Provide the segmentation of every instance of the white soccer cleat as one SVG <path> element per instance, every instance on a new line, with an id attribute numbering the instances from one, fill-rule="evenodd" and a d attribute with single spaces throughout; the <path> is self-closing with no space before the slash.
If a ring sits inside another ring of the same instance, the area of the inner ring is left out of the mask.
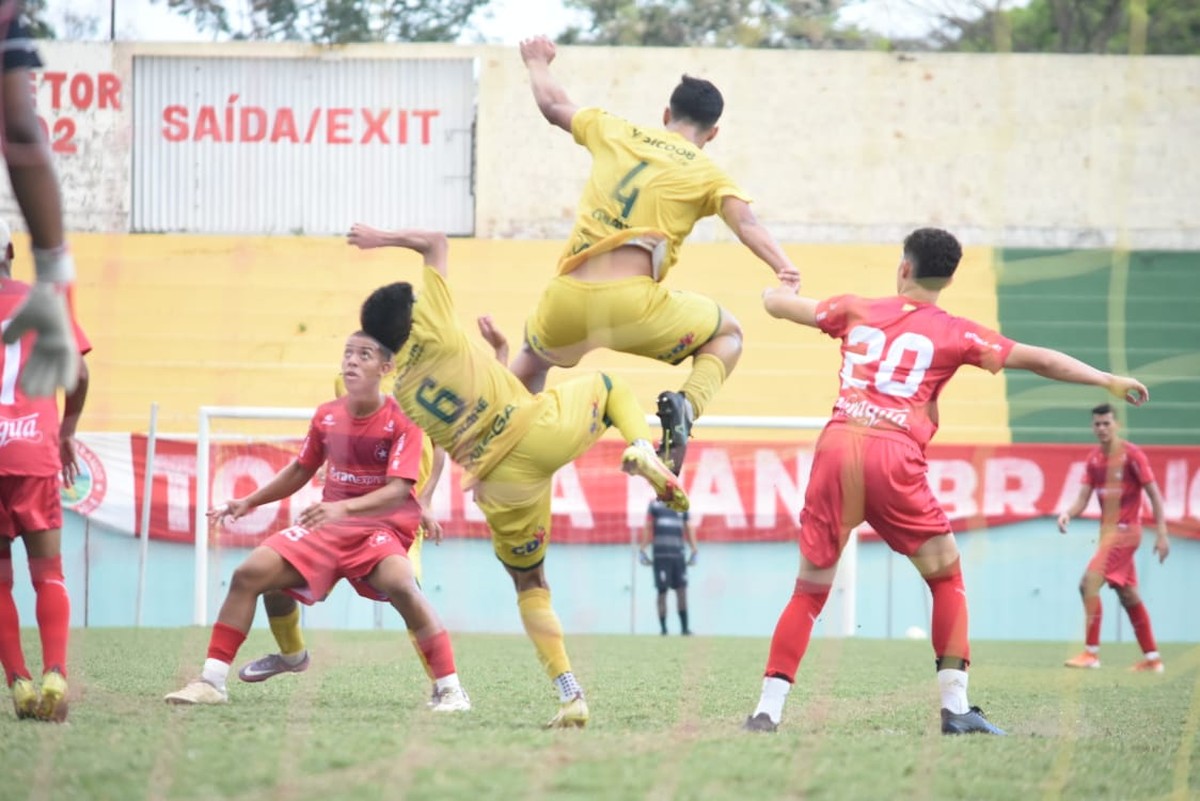
<path id="1" fill-rule="evenodd" d="M 461 686 L 447 688 L 436 692 L 435 698 L 431 700 L 429 707 L 432 711 L 438 713 L 463 712 L 471 710 L 471 703 L 467 694 Z"/>
<path id="2" fill-rule="evenodd" d="M 204 680 L 198 679 L 191 682 L 180 690 L 167 695 L 163 698 L 167 703 L 179 705 L 216 705 L 228 703 L 228 692 L 223 688 L 218 688 Z"/>
<path id="3" fill-rule="evenodd" d="M 568 701 L 561 703 L 560 708 L 556 715 L 546 724 L 546 728 L 585 728 L 589 719 L 589 709 L 583 696 L 580 692 Z"/>
<path id="4" fill-rule="evenodd" d="M 80 357 L 68 310 L 65 285 L 40 282 L 32 286 L 26 299 L 4 328 L 3 341 L 8 344 L 18 341 L 28 331 L 36 332 L 36 338 L 22 370 L 21 387 L 26 394 L 33 397 L 53 396 L 60 385 L 69 393 L 77 386 Z"/>
<path id="5" fill-rule="evenodd" d="M 686 512 L 689 507 L 689 500 L 679 480 L 651 448 L 634 444 L 627 447 L 622 456 L 622 470 L 629 474 L 641 476 L 654 488 L 657 499 L 663 502 L 670 508 L 678 512 Z"/>

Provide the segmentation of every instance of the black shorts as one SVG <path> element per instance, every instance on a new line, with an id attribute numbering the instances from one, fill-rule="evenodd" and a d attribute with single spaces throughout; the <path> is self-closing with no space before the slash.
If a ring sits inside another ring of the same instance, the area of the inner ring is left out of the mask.
<path id="1" fill-rule="evenodd" d="M 18 69 L 29 69 L 43 66 L 34 42 L 19 16 L 21 3 L 10 0 L 3 0 L 0 4 L 0 26 L 3 30 L 3 71 L 7 72 Z"/>
<path id="2" fill-rule="evenodd" d="M 659 593 L 664 593 L 669 589 L 678 590 L 687 587 L 686 564 L 682 558 L 673 559 L 654 559 L 653 568 L 656 588 Z"/>

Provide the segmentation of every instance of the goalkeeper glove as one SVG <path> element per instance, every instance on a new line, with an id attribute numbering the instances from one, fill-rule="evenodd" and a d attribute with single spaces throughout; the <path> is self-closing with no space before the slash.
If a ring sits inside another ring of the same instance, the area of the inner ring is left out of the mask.
<path id="1" fill-rule="evenodd" d="M 60 385 L 70 392 L 77 386 L 79 365 L 79 352 L 72 328 L 66 297 L 67 284 L 40 282 L 33 285 L 26 299 L 4 328 L 3 340 L 7 345 L 16 342 L 28 331 L 36 332 L 36 338 L 24 366 L 21 382 L 22 390 L 29 396 L 52 396 Z"/>

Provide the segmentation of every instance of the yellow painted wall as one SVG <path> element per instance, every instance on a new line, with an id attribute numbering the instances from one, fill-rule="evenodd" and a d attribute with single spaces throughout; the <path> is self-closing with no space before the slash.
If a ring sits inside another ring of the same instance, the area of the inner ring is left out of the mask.
<path id="1" fill-rule="evenodd" d="M 186 236 L 76 234 L 71 239 L 79 270 L 78 313 L 96 348 L 89 360 L 93 378 L 84 429 L 145 431 L 151 401 L 160 403 L 160 431 L 194 432 L 199 405 L 312 406 L 329 399 L 345 336 L 356 328 L 358 304 L 373 287 L 394 280 L 419 280 L 419 256 L 400 250 L 358 252 L 336 238 L 242 238 Z M 667 283 L 712 295 L 740 320 L 747 334 L 744 359 L 710 409 L 710 414 L 825 416 L 837 392 L 837 344 L 812 330 L 768 318 L 758 298 L 774 276 L 738 244 L 689 244 Z M 464 322 L 490 312 L 515 344 L 560 251 L 558 241 L 454 240 L 450 281 Z M 879 295 L 892 293 L 899 246 L 829 246 L 788 246 L 788 252 L 803 272 L 805 293 L 820 297 L 845 292 Z M 945 394 L 942 441 L 1002 442 L 1008 439 L 1003 379 L 968 369 Z M 969 248 L 957 281 L 945 296 L 947 308 L 995 327 L 998 323 L 990 250 Z M 630 379 L 649 412 L 659 391 L 680 386 L 687 370 L 608 352 L 595 352 L 578 369 L 608 369 Z M 570 373 L 553 370 L 551 385 Z M 18 263 L 18 276 L 29 267 Z"/>

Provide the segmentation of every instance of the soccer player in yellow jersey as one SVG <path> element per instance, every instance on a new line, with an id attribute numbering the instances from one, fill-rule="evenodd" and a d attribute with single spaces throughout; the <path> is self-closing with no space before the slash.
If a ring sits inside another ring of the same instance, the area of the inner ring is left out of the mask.
<path id="1" fill-rule="evenodd" d="M 644 415 L 630 387 L 618 378 L 598 372 L 563 383 L 552 390 L 533 395 L 482 344 L 470 339 L 457 319 L 446 279 L 449 243 L 443 234 L 421 231 L 387 232 L 356 224 L 349 234 L 349 243 L 363 249 L 391 246 L 417 251 L 424 259 L 422 291 L 415 303 L 412 284 L 396 283 L 377 289 L 364 303 L 359 317 L 365 330 L 398 353 L 394 395 L 410 418 L 466 472 L 477 504 L 489 524 L 495 553 L 514 582 L 521 619 L 541 662 L 559 693 L 560 708 L 548 727 L 584 726 L 589 711 L 566 654 L 561 624 L 552 607 L 543 563 L 550 540 L 552 476 L 557 470 L 588 450 L 610 424 L 616 426 L 629 444 L 622 456 L 622 470 L 646 478 L 662 501 L 683 512 L 688 500 L 674 475 L 654 453 Z"/>
<path id="2" fill-rule="evenodd" d="M 751 210 L 748 196 L 702 150 L 717 134 L 724 101 L 718 89 L 708 81 L 685 76 L 673 92 L 661 128 L 634 124 L 598 109 L 577 107 L 548 69 L 556 54 L 555 44 L 539 36 L 520 43 L 538 108 L 550 123 L 568 132 L 592 154 L 592 169 L 577 208 L 575 227 L 558 263 L 558 275 L 551 281 L 526 325 L 524 345 L 512 364 L 512 370 L 530 391 L 541 391 L 550 366 L 571 367 L 594 348 L 605 347 L 674 364 L 693 356 L 691 372 L 679 392 L 663 392 L 658 398 L 658 413 L 664 427 L 662 454 L 678 474 L 692 421 L 701 414 L 738 361 L 742 350 L 742 332 L 736 319 L 708 296 L 666 289 L 660 283 L 677 259 L 679 248 L 698 220 L 718 213 L 748 249 L 769 266 L 786 287 L 799 288 L 799 272 Z"/>

